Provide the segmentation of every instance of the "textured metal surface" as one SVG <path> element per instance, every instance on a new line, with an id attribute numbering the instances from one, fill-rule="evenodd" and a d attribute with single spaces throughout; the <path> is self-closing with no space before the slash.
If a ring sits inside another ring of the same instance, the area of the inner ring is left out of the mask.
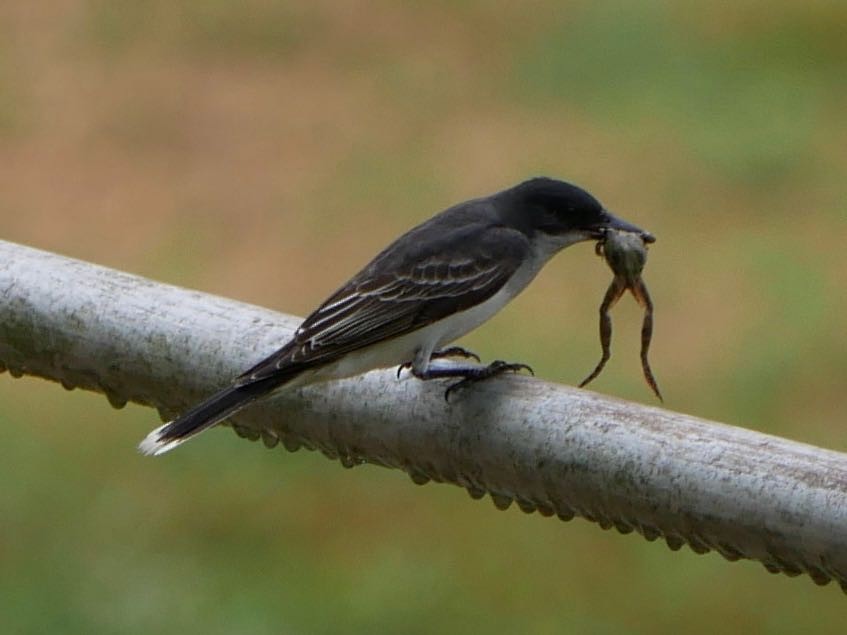
<path id="1" fill-rule="evenodd" d="M 663 539 L 672 550 L 687 545 L 698 554 L 714 550 L 729 560 L 748 558 L 760 561 L 771 573 L 808 574 L 820 585 L 835 579 L 847 590 L 847 455 L 746 430 L 525 377 L 507 376 L 479 385 L 444 403 L 442 383 L 395 378 L 393 369 L 279 395 L 236 416 L 232 426 L 241 437 L 294 451 L 302 447 L 319 451 L 349 468 L 366 462 L 405 470 L 415 483 L 446 482 L 462 486 L 475 499 L 488 495 L 500 510 L 516 503 L 522 511 L 569 520 L 577 515 L 622 533 L 638 532 L 649 540 Z M 294 329 L 299 320 L 253 306 L 166 285 L 18 245 L 0 242 L 0 365 L 14 376 L 33 375 L 104 393 L 115 408 L 131 400 L 157 407 L 164 418 L 226 383 L 228 379 L 277 347 Z M 127 439 L 126 452 L 134 451 L 135 439 Z"/>

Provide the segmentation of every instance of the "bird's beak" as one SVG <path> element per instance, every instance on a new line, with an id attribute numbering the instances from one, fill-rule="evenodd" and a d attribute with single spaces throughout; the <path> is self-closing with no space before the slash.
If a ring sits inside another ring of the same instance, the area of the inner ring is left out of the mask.
<path id="1" fill-rule="evenodd" d="M 604 210 L 602 219 L 594 229 L 597 231 L 597 238 L 602 238 L 605 230 L 611 229 L 639 234 L 645 243 L 653 243 L 656 239 L 652 234 L 626 221 L 619 218 L 607 210 Z"/>

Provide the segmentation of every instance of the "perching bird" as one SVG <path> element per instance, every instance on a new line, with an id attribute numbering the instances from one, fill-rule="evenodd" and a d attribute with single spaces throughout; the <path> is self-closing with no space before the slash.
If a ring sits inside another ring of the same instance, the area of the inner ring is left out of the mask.
<path id="1" fill-rule="evenodd" d="M 431 365 L 431 360 L 440 356 L 475 356 L 459 348 L 440 349 L 485 322 L 525 288 L 550 258 L 565 247 L 581 241 L 602 238 L 608 228 L 640 233 L 648 243 L 654 240 L 650 234 L 612 215 L 592 195 L 575 185 L 549 178 L 533 178 L 509 189 L 452 206 L 399 237 L 306 318 L 289 342 L 235 379 L 233 383 L 167 424 L 153 430 L 139 445 L 140 452 L 153 455 L 165 453 L 276 389 L 297 387 L 316 382 L 347 377 L 378 368 L 407 365 L 417 379 L 462 378 L 447 391 L 511 370 L 515 371 L 528 366 L 497 361 L 490 365 Z"/>

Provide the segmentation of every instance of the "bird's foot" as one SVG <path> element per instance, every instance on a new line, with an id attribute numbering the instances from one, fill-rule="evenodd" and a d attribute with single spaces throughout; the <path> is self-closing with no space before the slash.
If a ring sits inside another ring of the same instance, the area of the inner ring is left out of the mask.
<path id="1" fill-rule="evenodd" d="M 524 369 L 534 376 L 534 371 L 529 365 L 521 363 L 511 363 L 501 360 L 497 360 L 487 366 L 476 368 L 466 368 L 462 374 L 462 379 L 450 385 L 446 390 L 444 394 L 445 401 L 449 401 L 450 394 L 456 390 L 467 387 L 478 382 L 501 374 L 505 372 L 518 372 Z"/>

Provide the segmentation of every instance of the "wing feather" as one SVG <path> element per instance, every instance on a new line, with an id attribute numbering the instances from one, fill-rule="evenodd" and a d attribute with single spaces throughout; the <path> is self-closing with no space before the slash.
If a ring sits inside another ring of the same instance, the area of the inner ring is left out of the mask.
<path id="1" fill-rule="evenodd" d="M 499 291 L 521 265 L 529 249 L 527 238 L 520 232 L 500 226 L 465 228 L 456 235 L 432 244 L 401 244 L 403 239 L 391 246 L 329 298 L 301 324 L 292 340 L 281 349 L 243 374 L 239 383 L 251 383 L 290 369 L 293 364 L 308 368 L 331 362 L 350 352 L 377 342 L 400 336 L 483 302 Z"/>

